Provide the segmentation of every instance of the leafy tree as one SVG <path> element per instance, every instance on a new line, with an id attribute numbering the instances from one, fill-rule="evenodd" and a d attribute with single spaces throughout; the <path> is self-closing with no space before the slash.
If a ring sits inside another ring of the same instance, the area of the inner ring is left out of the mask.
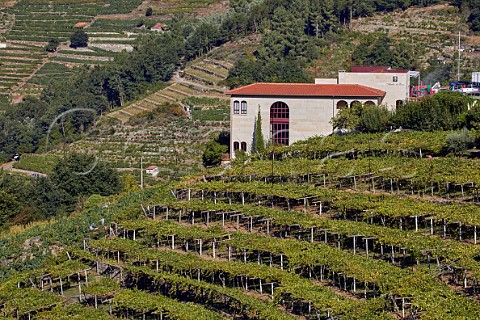
<path id="1" fill-rule="evenodd" d="M 335 117 L 333 117 L 330 121 L 334 129 L 345 129 L 351 131 L 356 130 L 360 122 L 361 112 L 361 105 L 356 104 L 350 108 L 346 107 L 340 110 Z"/>
<path id="2" fill-rule="evenodd" d="M 53 52 L 57 51 L 57 49 L 59 45 L 60 42 L 56 39 L 52 38 L 48 41 L 48 44 L 44 47 L 45 51 L 49 52 Z"/>
<path id="3" fill-rule="evenodd" d="M 378 34 L 373 34 L 366 36 L 356 48 L 352 54 L 352 60 L 355 65 L 374 65 L 389 66 L 395 69 L 414 69 L 419 66 L 416 65 L 415 52 L 418 52 L 419 48 L 415 48 L 410 44 L 404 41 L 394 41 L 385 33 Z"/>
<path id="4" fill-rule="evenodd" d="M 478 6 L 480 6 L 480 1 L 476 1 L 478 2 L 477 6 L 473 8 L 468 18 L 468 22 L 470 23 L 471 29 L 471 30 L 475 32 L 479 32 L 480 30 L 480 9 Z"/>
<path id="5" fill-rule="evenodd" d="M 131 192 L 139 190 L 139 187 L 138 182 L 133 175 L 129 174 L 124 174 L 121 179 L 122 185 L 122 190 L 125 192 Z"/>
<path id="6" fill-rule="evenodd" d="M 152 16 L 153 14 L 153 9 L 150 7 L 149 6 L 146 10 L 145 16 Z"/>
<path id="7" fill-rule="evenodd" d="M 419 101 L 411 101 L 398 108 L 392 118 L 392 122 L 395 126 L 400 127 L 426 131 L 460 129 L 466 125 L 465 120 L 466 122 L 468 107 L 472 102 L 472 98 L 456 92 L 440 92 L 432 96 Z"/>
<path id="8" fill-rule="evenodd" d="M 263 153 L 265 150 L 265 144 L 262 129 L 262 119 L 261 115 L 260 106 L 259 108 L 254 128 L 254 137 L 253 142 L 252 153 Z"/>
<path id="9" fill-rule="evenodd" d="M 221 43 L 221 35 L 218 26 L 208 23 L 202 23 L 195 28 L 191 35 L 187 39 L 185 46 L 185 50 L 186 58 L 190 60 L 207 52 L 212 49 L 212 47 Z"/>
<path id="10" fill-rule="evenodd" d="M 121 189 L 121 184 L 117 173 L 104 163 L 98 161 L 94 156 L 83 154 L 72 153 L 57 162 L 52 173 L 48 178 L 45 184 L 46 189 L 56 196 L 62 195 L 61 205 L 71 209 L 81 196 L 87 196 L 92 194 L 109 195 L 117 192 Z"/>
<path id="11" fill-rule="evenodd" d="M 203 162 L 205 166 L 212 166 L 220 164 L 222 155 L 227 152 L 228 148 L 228 147 L 219 143 L 215 141 L 210 141 L 205 145 L 205 149 L 202 158 L 203 158 Z"/>
<path id="12" fill-rule="evenodd" d="M 222 133 L 221 131 L 216 139 L 215 137 L 215 141 L 222 145 L 224 145 L 228 147 L 229 149 L 230 143 L 230 132 L 228 131 L 222 131 Z"/>
<path id="13" fill-rule="evenodd" d="M 469 129 L 480 130 L 480 103 L 476 102 L 472 102 L 468 111 L 466 115 L 466 120 L 465 118 L 467 128 Z"/>
<path id="14" fill-rule="evenodd" d="M 75 31 L 70 37 L 70 47 L 74 48 L 83 47 L 87 47 L 88 45 L 88 36 L 86 32 L 82 30 L 77 30 L 79 31 Z"/>
<path id="15" fill-rule="evenodd" d="M 260 81 L 258 76 L 260 72 L 261 66 L 253 57 L 246 57 L 238 60 L 230 71 L 226 80 L 228 87 L 232 88 Z"/>
<path id="16" fill-rule="evenodd" d="M 21 206 L 20 202 L 18 201 L 14 195 L 6 193 L 4 190 L 0 189 L 0 225 L 2 225 L 11 220 L 14 216 L 19 210 Z"/>

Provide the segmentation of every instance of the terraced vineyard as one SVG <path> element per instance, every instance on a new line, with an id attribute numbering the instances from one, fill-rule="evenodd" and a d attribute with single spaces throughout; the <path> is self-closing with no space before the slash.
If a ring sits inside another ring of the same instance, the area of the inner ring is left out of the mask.
<path id="1" fill-rule="evenodd" d="M 61 66 L 66 66 L 70 69 L 75 66 L 86 64 L 95 65 L 102 64 L 113 59 L 117 53 L 123 50 L 131 51 L 136 39 L 139 34 L 144 34 L 152 32 L 144 28 L 138 28 L 142 17 L 129 16 L 143 1 L 137 1 L 115 0 L 111 1 L 71 0 L 42 1 L 36 0 L 21 0 L 8 7 L 0 9 L 1 20 L 0 29 L 1 40 L 5 39 L 6 48 L 0 49 L 0 92 L 7 94 L 37 94 L 49 81 L 43 72 L 44 66 L 47 62 L 50 70 L 57 69 L 56 76 L 64 76 L 69 71 Z M 68 47 L 68 41 L 71 34 L 76 30 L 85 29 L 89 37 L 89 48 L 72 49 Z M 47 54 L 43 48 L 51 38 L 62 42 L 57 52 Z M 160 20 L 151 18 L 148 22 L 150 27 Z M 123 16 L 121 20 L 115 17 L 111 17 L 112 14 Z"/>
<path id="2" fill-rule="evenodd" d="M 224 87 L 203 82 L 189 80 L 175 75 L 173 84 L 119 110 L 106 114 L 97 129 L 83 139 L 54 152 L 53 156 L 59 156 L 68 151 L 95 153 L 99 160 L 106 161 L 119 170 L 132 172 L 139 176 L 142 157 L 144 166 L 156 165 L 160 167 L 160 177 L 167 179 L 197 172 L 201 167 L 204 143 L 223 131 L 229 131 L 229 99 L 224 93 Z M 59 63 L 46 63 L 28 83 L 45 86 L 52 78 L 56 79 L 69 76 L 70 70 Z M 186 71 L 192 69 L 198 64 L 207 72 L 209 67 L 216 72 L 212 75 L 219 83 L 226 75 L 231 63 L 225 60 L 201 59 L 189 66 Z M 16 168 L 48 173 L 49 167 L 42 168 L 42 155 L 31 155 L 31 161 L 25 161 L 15 164 Z"/>
<path id="3" fill-rule="evenodd" d="M 153 13 L 157 15 L 170 16 L 176 14 L 186 14 L 193 15 L 197 17 L 209 16 L 213 13 L 221 13 L 228 9 L 228 2 L 217 0 L 167 0 L 163 1 L 145 1 L 136 11 L 142 15 L 149 6 L 153 9 Z"/>
<path id="4" fill-rule="evenodd" d="M 134 116 L 130 116 L 130 120 L 123 123 L 108 117 L 104 117 L 104 123 L 99 125 L 97 130 L 83 139 L 53 153 L 59 157 L 65 152 L 73 151 L 78 152 L 88 152 L 96 155 L 99 160 L 106 161 L 119 170 L 125 171 L 132 171 L 135 175 L 139 175 L 142 158 L 144 168 L 154 164 L 160 168 L 159 178 L 170 179 L 187 174 L 191 174 L 199 171 L 202 163 L 203 144 L 211 139 L 216 134 L 228 129 L 228 120 L 218 119 L 218 113 L 211 114 L 201 109 L 194 112 L 193 117 L 188 117 L 184 110 L 174 104 L 165 106 L 158 105 L 139 110 Z M 24 168 L 34 168 L 26 163 Z M 225 107 L 220 107 L 220 111 L 225 111 Z M 42 155 L 34 156 L 41 159 Z"/>
<path id="5" fill-rule="evenodd" d="M 232 318 L 237 319 L 475 319 L 480 316 L 478 279 L 480 271 L 477 231 L 479 207 L 474 193 L 453 199 L 435 195 L 415 196 L 406 191 L 371 185 L 371 178 L 359 179 L 356 186 L 341 183 L 346 161 L 358 161 L 357 168 L 365 168 L 364 159 L 352 160 L 329 158 L 324 173 L 305 170 L 313 165 L 312 160 L 297 151 L 298 145 L 281 150 L 285 158 L 238 163 L 221 175 L 189 178 L 184 181 L 108 198 L 94 196 L 85 203 L 85 210 L 69 219 L 42 224 L 17 233 L 8 233 L 0 240 L 3 244 L 2 257 L 8 256 L 12 268 L 6 272 L 0 287 L 2 310 L 7 316 L 33 318 L 65 317 L 69 314 L 80 314 L 97 318 L 131 317 L 135 318 L 206 319 Z M 422 161 L 446 162 L 440 168 L 451 166 L 448 158 L 416 159 L 398 153 L 395 165 L 418 169 L 417 179 L 423 176 Z M 456 169 L 457 177 L 478 171 L 476 162 L 468 159 L 454 159 L 463 164 Z M 367 158 L 375 169 L 378 164 L 391 165 L 392 157 L 380 155 Z M 390 138 L 400 143 L 408 143 L 417 149 L 411 132 Z M 30 264 L 43 267 L 12 274 L 12 269 L 26 269 L 20 261 L 30 254 Z M 104 216 L 107 223 L 105 230 L 88 230 L 88 225 Z M 55 258 L 45 260 L 45 255 L 34 255 L 37 246 L 57 252 Z M 341 145 L 355 143 L 372 135 L 340 137 Z M 304 143 L 317 150 L 326 146 L 313 139 Z M 267 176 L 266 161 L 278 172 L 275 176 Z M 341 148 L 326 148 L 327 152 L 338 153 Z M 446 174 L 444 181 L 451 181 L 452 177 Z"/>
<path id="6" fill-rule="evenodd" d="M 198 110 L 211 109 L 212 99 L 215 99 L 217 105 L 212 107 L 218 107 L 227 116 L 222 119 L 228 121 L 227 109 L 229 108 L 229 102 L 228 98 L 224 93 L 226 88 L 220 85 L 221 81 L 227 77 L 228 71 L 232 66 L 231 62 L 217 60 L 205 59 L 200 59 L 195 61 L 182 72 L 174 77 L 171 85 L 150 95 L 145 98 L 119 110 L 108 114 L 109 117 L 115 118 L 123 122 L 128 121 L 131 117 L 147 111 L 151 111 L 165 103 L 176 103 L 183 107 L 190 104 L 192 100 L 196 102 L 194 106 Z"/>

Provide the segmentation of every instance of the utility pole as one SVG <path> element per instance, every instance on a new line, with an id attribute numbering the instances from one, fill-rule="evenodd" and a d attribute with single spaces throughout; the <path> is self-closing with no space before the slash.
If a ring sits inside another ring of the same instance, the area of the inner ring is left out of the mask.
<path id="1" fill-rule="evenodd" d="M 461 56 L 460 58 L 461 50 L 460 44 L 461 38 L 461 34 L 459 30 L 458 37 L 458 62 L 457 77 L 457 81 L 460 81 L 460 70 Z"/>
<path id="2" fill-rule="evenodd" d="M 141 157 L 141 182 L 140 186 L 142 190 L 143 188 L 143 157 Z"/>

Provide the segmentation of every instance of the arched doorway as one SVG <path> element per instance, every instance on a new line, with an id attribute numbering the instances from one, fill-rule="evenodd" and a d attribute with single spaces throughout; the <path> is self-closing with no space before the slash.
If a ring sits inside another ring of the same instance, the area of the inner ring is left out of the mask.
<path id="1" fill-rule="evenodd" d="M 272 142 L 274 144 L 278 144 L 289 145 L 289 109 L 288 105 L 283 102 L 275 102 L 270 109 L 270 123 Z"/>
<path id="2" fill-rule="evenodd" d="M 375 106 L 375 103 L 372 101 L 366 101 L 364 104 L 364 106 Z"/>

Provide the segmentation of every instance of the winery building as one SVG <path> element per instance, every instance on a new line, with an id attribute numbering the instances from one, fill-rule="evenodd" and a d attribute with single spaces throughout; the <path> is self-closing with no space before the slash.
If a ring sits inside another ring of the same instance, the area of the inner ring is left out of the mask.
<path id="1" fill-rule="evenodd" d="M 386 92 L 378 89 L 356 84 L 309 84 L 287 83 L 256 83 L 229 91 L 231 112 L 230 150 L 233 159 L 236 150 L 240 149 L 250 153 L 254 135 L 256 118 L 260 110 L 262 121 L 262 130 L 265 141 L 270 141 L 275 144 L 290 145 L 296 141 L 315 136 L 331 134 L 333 130 L 330 120 L 343 108 L 350 107 L 356 103 L 376 105 L 382 105 Z"/>

